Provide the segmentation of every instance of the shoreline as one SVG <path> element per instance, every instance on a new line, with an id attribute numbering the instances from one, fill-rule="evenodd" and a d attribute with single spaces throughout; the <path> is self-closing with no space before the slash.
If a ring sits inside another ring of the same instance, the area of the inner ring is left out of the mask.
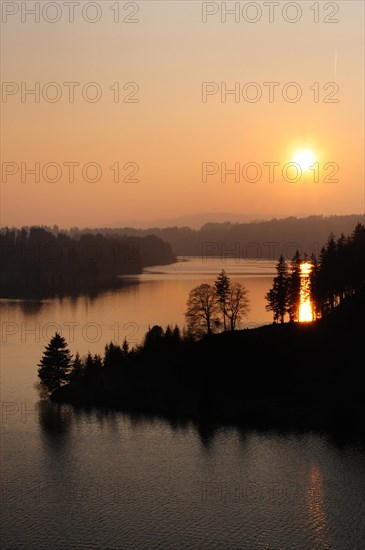
<path id="1" fill-rule="evenodd" d="M 54 391 L 50 397 L 53 402 L 68 403 L 78 407 L 93 407 L 165 417 L 224 423 L 252 428 L 294 429 L 353 435 L 365 441 L 365 392 L 361 381 L 365 365 L 363 352 L 363 299 L 349 300 L 327 317 L 308 324 L 289 323 L 268 325 L 257 328 L 217 334 L 198 341 L 182 342 L 175 348 L 167 349 L 165 344 L 131 353 L 118 366 L 101 369 L 96 373 L 65 385 Z"/>

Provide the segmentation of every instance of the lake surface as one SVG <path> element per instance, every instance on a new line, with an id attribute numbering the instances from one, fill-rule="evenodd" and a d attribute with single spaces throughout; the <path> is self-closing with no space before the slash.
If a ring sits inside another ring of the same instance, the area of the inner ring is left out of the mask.
<path id="1" fill-rule="evenodd" d="M 265 312 L 264 294 L 270 288 L 275 269 L 273 261 L 223 261 L 219 259 L 186 258 L 174 265 L 150 268 L 143 274 L 129 279 L 126 288 L 101 294 L 95 298 L 85 297 L 48 300 L 42 302 L 1 300 L 2 472 L 1 496 L 2 548 L 73 549 L 225 548 L 242 549 L 361 549 L 365 547 L 365 451 L 361 444 L 339 445 L 320 435 L 243 432 L 233 428 L 171 423 L 164 420 L 132 416 L 118 412 L 78 411 L 67 405 L 58 406 L 41 400 L 35 386 L 37 379 L 37 363 L 48 340 L 59 328 L 67 339 L 72 353 L 102 352 L 106 341 L 122 342 L 125 336 L 132 344 L 140 342 L 149 325 L 183 324 L 186 300 L 190 289 L 204 282 L 212 282 L 221 268 L 248 288 L 252 306 L 249 316 L 243 320 L 245 327 L 271 322 L 271 315 Z"/>

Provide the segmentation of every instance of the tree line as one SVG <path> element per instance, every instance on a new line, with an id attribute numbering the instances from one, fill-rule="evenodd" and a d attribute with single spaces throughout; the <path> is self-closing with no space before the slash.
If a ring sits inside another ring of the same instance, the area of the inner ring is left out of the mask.
<path id="1" fill-rule="evenodd" d="M 314 318 L 322 317 L 329 313 L 345 299 L 359 291 L 365 284 L 365 226 L 359 223 L 347 238 L 343 234 L 336 240 L 332 232 L 328 238 L 326 243 L 322 248 L 318 258 L 314 253 L 309 257 L 305 254 L 302 258 L 298 250 L 297 250 L 289 265 L 281 254 L 276 266 L 277 274 L 273 281 L 273 285 L 265 297 L 267 301 L 266 309 L 273 312 L 273 322 L 284 322 L 287 313 L 290 321 L 298 321 L 298 312 L 300 300 L 300 289 L 301 285 L 300 270 L 302 262 L 308 262 L 311 267 L 308 284 L 308 293 L 310 297 Z"/>
<path id="2" fill-rule="evenodd" d="M 89 351 L 85 356 L 81 357 L 78 351 L 74 357 L 70 352 L 66 339 L 57 331 L 46 346 L 38 366 L 38 375 L 41 381 L 41 385 L 50 393 L 68 383 L 84 381 L 92 381 L 100 375 L 110 373 L 147 356 L 158 356 L 175 351 L 185 342 L 190 342 L 192 338 L 185 331 L 182 335 L 178 326 L 173 328 L 168 325 L 164 331 L 160 325 L 155 325 L 147 331 L 142 343 L 130 349 L 129 342 L 125 338 L 121 346 L 112 342 L 105 345 L 104 354 L 93 354 Z"/>
<path id="3" fill-rule="evenodd" d="M 338 235 L 342 233 L 349 234 L 355 225 L 364 219 L 363 215 L 325 216 L 318 215 L 299 218 L 293 216 L 281 219 L 274 218 L 268 221 L 254 221 L 243 223 L 224 222 L 220 223 L 206 223 L 198 230 L 187 227 L 167 227 L 163 228 L 153 227 L 146 229 L 136 229 L 128 227 L 114 228 L 97 228 L 99 232 L 106 235 L 114 235 L 145 236 L 153 234 L 170 244 L 176 255 L 214 257 L 235 257 L 277 260 L 281 253 L 288 261 L 297 248 L 302 256 L 305 250 L 313 252 L 318 255 L 328 236 L 331 232 Z"/>
<path id="4" fill-rule="evenodd" d="M 84 358 L 77 352 L 74 358 L 71 354 L 66 340 L 60 333 L 56 332 L 44 350 L 43 355 L 38 366 L 38 375 L 44 388 L 48 391 L 51 392 L 65 384 L 78 381 L 85 377 L 86 379 L 98 374 L 101 368 L 108 369 L 120 366 L 128 356 L 129 352 L 129 344 L 125 338 L 122 346 L 112 343 L 106 344 L 103 357 L 99 354 L 91 355 L 90 350 Z"/>
<path id="5" fill-rule="evenodd" d="M 119 275 L 137 274 L 154 259 L 156 263 L 162 262 L 169 263 L 176 261 L 170 246 L 154 236 L 139 238 L 120 236 L 107 236 L 96 234 L 81 233 L 73 237 L 55 227 L 52 231 L 35 226 L 30 228 L 14 229 L 5 228 L 0 233 L 0 253 L 2 264 L 0 282 L 2 295 L 47 294 L 68 291 L 81 291 L 85 289 L 95 289 L 103 286 L 120 284 Z"/>

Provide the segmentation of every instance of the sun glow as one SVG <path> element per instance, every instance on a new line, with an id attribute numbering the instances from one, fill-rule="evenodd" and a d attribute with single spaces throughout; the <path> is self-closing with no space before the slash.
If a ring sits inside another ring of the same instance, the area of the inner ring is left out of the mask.
<path id="1" fill-rule="evenodd" d="M 299 322 L 310 322 L 314 320 L 313 309 L 312 304 L 310 296 L 310 281 L 309 277 L 312 270 L 312 264 L 308 262 L 303 262 L 300 266 L 300 293 L 299 316 Z"/>
<path id="2" fill-rule="evenodd" d="M 314 152 L 311 150 L 298 150 L 295 154 L 293 160 L 293 162 L 297 164 L 301 169 L 303 171 L 308 171 L 313 164 L 314 164 L 316 158 Z"/>

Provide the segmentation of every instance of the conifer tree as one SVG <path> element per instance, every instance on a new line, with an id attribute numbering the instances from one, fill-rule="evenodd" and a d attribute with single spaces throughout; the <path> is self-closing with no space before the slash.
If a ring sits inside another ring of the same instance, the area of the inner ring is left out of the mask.
<path id="1" fill-rule="evenodd" d="M 41 384 L 46 387 L 49 392 L 53 391 L 69 381 L 69 377 L 71 368 L 71 361 L 72 357 L 69 350 L 67 348 L 67 341 L 57 331 L 54 337 L 52 337 L 44 352 L 39 364 L 38 375 L 41 380 Z"/>
<path id="2" fill-rule="evenodd" d="M 227 301 L 229 293 L 230 287 L 230 280 L 225 271 L 222 269 L 215 282 L 215 289 L 218 301 L 220 305 L 221 310 L 223 318 L 223 323 L 224 331 L 226 330 L 227 306 Z"/>
<path id="3" fill-rule="evenodd" d="M 283 256 L 281 255 L 277 263 L 276 269 L 277 271 L 277 275 L 274 279 L 272 288 L 270 290 L 265 296 L 268 303 L 265 308 L 269 311 L 273 311 L 274 321 L 283 323 L 286 311 L 287 311 L 288 297 L 288 278 L 289 278 L 287 265 Z"/>

